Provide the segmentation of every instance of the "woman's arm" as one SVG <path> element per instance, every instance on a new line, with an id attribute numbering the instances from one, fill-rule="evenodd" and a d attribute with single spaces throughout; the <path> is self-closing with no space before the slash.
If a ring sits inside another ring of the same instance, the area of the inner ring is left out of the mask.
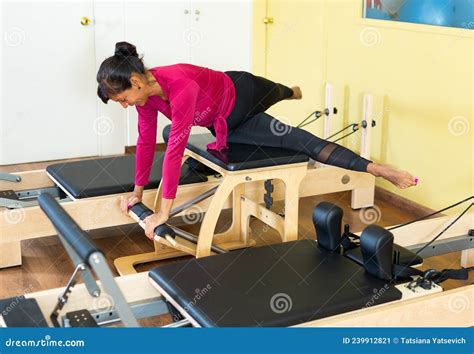
<path id="1" fill-rule="evenodd" d="M 137 106 L 138 118 L 138 132 L 139 134 L 137 142 L 136 155 L 135 182 L 134 191 L 122 199 L 121 206 L 121 210 L 127 214 L 129 206 L 130 206 L 142 201 L 142 197 L 144 188 L 149 181 L 149 176 L 151 171 L 156 144 L 157 116 L 157 111 L 153 109 Z"/>
<path id="2" fill-rule="evenodd" d="M 172 88 L 169 93 L 170 106 L 171 106 L 172 123 L 169 135 L 168 142 L 163 163 L 162 176 L 163 189 L 162 196 L 166 199 L 175 199 L 181 171 L 182 158 L 193 125 L 196 103 L 199 91 L 199 87 L 193 80 L 178 80 L 173 83 Z"/>
<path id="3" fill-rule="evenodd" d="M 193 80 L 176 80 L 170 86 L 168 97 L 171 107 L 172 123 L 162 169 L 162 195 L 161 208 L 159 212 L 150 216 L 144 220 L 146 225 L 145 232 L 148 237 L 152 239 L 154 229 L 159 225 L 165 223 L 168 219 L 176 194 L 181 172 L 182 157 L 193 125 L 196 104 L 200 88 Z"/>
<path id="4" fill-rule="evenodd" d="M 136 186 L 143 187 L 148 184 L 154 156 L 156 144 L 157 130 L 157 110 L 138 106 L 136 107 L 138 114 L 138 135 L 136 151 L 136 161 L 135 184 Z"/>

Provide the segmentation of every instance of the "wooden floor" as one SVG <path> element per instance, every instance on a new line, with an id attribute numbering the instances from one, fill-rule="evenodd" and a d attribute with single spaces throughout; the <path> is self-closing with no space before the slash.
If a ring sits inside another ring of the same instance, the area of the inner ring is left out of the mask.
<path id="1" fill-rule="evenodd" d="M 47 289 L 65 286 L 73 271 L 73 267 L 65 251 L 56 236 L 51 236 L 22 242 L 23 266 L 9 268 L 0 270 L 0 298 L 4 298 Z M 112 261 L 118 257 L 152 251 L 154 246 L 144 235 L 143 230 L 136 224 L 91 231 L 90 233 L 106 256 L 110 266 L 115 271 Z M 312 209 L 319 201 L 328 201 L 338 204 L 344 211 L 344 218 L 343 222 L 351 225 L 351 231 L 356 232 L 361 231 L 366 225 L 360 211 L 355 211 L 350 208 L 350 192 L 344 192 L 300 199 L 299 238 L 315 239 L 315 233 L 311 218 Z M 420 216 L 408 213 L 377 197 L 375 203 L 377 207 L 374 211 L 379 225 L 386 226 L 405 222 Z M 267 227 L 257 220 L 251 221 L 252 235 L 259 246 L 279 242 L 279 236 L 274 230 Z M 437 268 L 435 269 L 460 268 L 460 252 L 426 259 L 422 269 Z M 48 163 L 39 163 L 0 167 L 0 171 L 4 172 L 23 171 L 44 168 Z M 224 211 L 219 220 L 217 232 L 223 231 L 230 226 L 230 215 L 229 211 Z M 445 289 L 449 289 L 473 283 L 474 276 L 467 281 L 448 281 L 442 284 Z M 192 225 L 180 223 L 186 230 L 196 233 L 199 229 L 198 223 Z M 157 325 L 169 322 L 169 318 L 165 317 L 153 322 L 141 322 L 145 325 Z M 145 271 L 161 263 L 156 262 L 151 264 L 137 267 L 137 271 Z M 283 203 L 275 203 L 273 210 L 281 210 Z"/>

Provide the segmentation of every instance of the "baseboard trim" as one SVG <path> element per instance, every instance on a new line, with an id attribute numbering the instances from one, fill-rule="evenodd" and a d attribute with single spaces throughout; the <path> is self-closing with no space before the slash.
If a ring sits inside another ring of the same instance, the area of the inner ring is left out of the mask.
<path id="1" fill-rule="evenodd" d="M 375 186 L 375 197 L 379 200 L 389 203 L 395 207 L 407 211 L 415 217 L 418 218 L 430 214 L 436 211 L 427 207 L 417 203 L 411 200 L 398 195 L 385 189 Z M 445 214 L 438 214 L 432 217 L 439 217 Z"/>

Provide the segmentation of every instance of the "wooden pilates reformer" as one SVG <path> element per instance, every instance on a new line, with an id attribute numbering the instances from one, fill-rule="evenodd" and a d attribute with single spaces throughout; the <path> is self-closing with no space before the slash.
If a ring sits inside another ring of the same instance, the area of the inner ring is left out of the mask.
<path id="1" fill-rule="evenodd" d="M 219 212 L 224 209 L 233 208 L 233 216 L 241 222 L 234 222 L 228 232 L 216 237 L 216 242 L 223 243 L 230 249 L 251 245 L 248 235 L 248 224 L 244 221 L 251 215 L 267 221 L 280 232 L 284 241 L 296 239 L 297 198 L 341 191 L 352 191 L 351 205 L 354 209 L 373 206 L 375 177 L 367 174 L 334 167 L 302 163 L 298 166 L 288 163 L 244 171 L 228 171 L 225 166 L 211 162 L 193 149 L 192 143 L 186 151 L 186 158 L 191 157 L 212 168 L 216 172 L 204 174 L 194 171 L 184 163 L 175 205 L 188 205 L 200 195 L 215 191 L 218 195 L 199 202 L 199 210 L 208 214 L 199 236 L 202 240 L 198 246 L 186 243 L 187 247 L 178 245 L 184 253 L 200 256 L 209 254 L 212 235 Z M 90 230 L 133 223 L 132 219 L 122 214 L 119 207 L 121 196 L 133 188 L 134 161 L 132 155 L 94 160 L 85 160 L 49 166 L 46 170 L 24 172 L 3 176 L 0 185 L 0 207 L 0 268 L 21 265 L 21 241 L 56 234 L 39 209 L 35 200 L 40 193 L 48 193 L 58 198 L 64 207 L 84 229 Z M 371 95 L 366 95 L 364 99 L 364 114 L 362 122 L 362 155 L 368 158 L 370 154 L 371 110 Z M 157 173 L 143 196 L 143 205 L 156 206 L 156 193 L 153 189 L 159 186 L 161 172 L 158 162 L 153 171 Z M 285 218 L 268 210 L 269 200 L 274 201 L 286 200 L 285 214 Z M 125 266 L 124 274 L 133 271 L 130 260 L 136 263 L 139 257 L 117 260 L 119 267 Z M 330 115 L 325 115 L 325 135 L 330 134 Z M 326 89 L 326 111 L 330 106 L 330 85 Z M 153 252 L 143 259 L 157 259 L 157 254 Z M 260 153 L 266 154 L 273 148 L 259 148 Z M 156 245 L 161 255 L 166 252 L 161 245 Z M 170 242 L 162 239 L 161 243 L 168 247 Z M 157 162 L 162 158 L 162 154 L 157 154 Z M 178 254 L 175 249 L 170 249 L 171 254 Z M 184 215 L 182 209 L 176 216 Z M 291 173 L 287 170 L 291 164 Z"/>
<path id="2" fill-rule="evenodd" d="M 455 217 L 442 217 L 415 223 L 392 231 L 371 224 L 360 234 L 360 243 L 340 253 L 344 236 L 341 225 L 342 211 L 337 206 L 323 202 L 314 208 L 313 217 L 317 240 L 301 240 L 237 251 L 200 259 L 179 261 L 157 267 L 151 271 L 114 278 L 102 253 L 89 237 L 50 195 L 42 195 L 39 204 L 51 220 L 76 269 L 67 287 L 32 293 L 0 301 L 0 326 L 19 327 L 25 326 L 42 327 L 95 327 L 113 325 L 120 322 L 127 327 L 137 327 L 139 319 L 171 313 L 174 322 L 166 327 L 181 327 L 185 326 L 206 327 L 300 326 L 309 327 L 331 326 L 390 327 L 468 327 L 474 325 L 471 310 L 474 298 L 474 285 L 443 292 L 435 277 L 431 279 L 426 271 L 417 275 L 396 271 L 398 265 L 416 273 L 415 265 L 421 261 L 420 254 L 414 255 L 421 245 L 452 223 Z M 452 246 L 469 235 L 474 223 L 474 214 L 464 214 L 440 238 Z M 26 308 L 30 309 L 29 316 L 24 316 L 21 311 Z M 83 278 L 84 284 L 75 284 L 79 275 Z M 93 271 L 101 281 L 95 281 L 91 275 Z M 399 252 L 399 257 L 392 257 L 392 252 Z M 426 250 L 428 255 L 436 251 Z M 271 301 L 280 301 L 278 306 Z"/>

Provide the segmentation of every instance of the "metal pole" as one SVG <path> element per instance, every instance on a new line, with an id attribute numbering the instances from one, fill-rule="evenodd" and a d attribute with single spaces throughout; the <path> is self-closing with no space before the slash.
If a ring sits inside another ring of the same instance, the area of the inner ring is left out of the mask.
<path id="1" fill-rule="evenodd" d="M 197 196 L 190 200 L 175 208 L 171 210 L 170 215 L 170 217 L 174 216 L 178 214 L 191 206 L 200 202 L 206 199 L 215 194 L 216 191 L 219 186 L 215 186 L 209 190 Z"/>
<path id="2" fill-rule="evenodd" d="M 169 225 L 167 225 L 171 227 L 176 234 L 177 235 L 193 243 L 197 244 L 198 242 L 198 237 L 193 234 L 183 230 L 174 226 Z M 228 253 L 228 251 L 224 249 L 214 245 L 211 245 L 211 250 L 219 254 Z"/>

